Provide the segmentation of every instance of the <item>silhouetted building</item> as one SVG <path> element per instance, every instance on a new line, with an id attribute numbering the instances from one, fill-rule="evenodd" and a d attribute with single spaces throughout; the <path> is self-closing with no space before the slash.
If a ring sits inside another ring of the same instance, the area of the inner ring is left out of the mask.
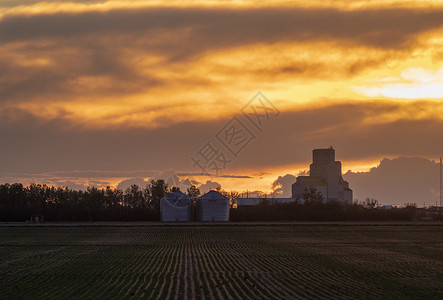
<path id="1" fill-rule="evenodd" d="M 346 204 L 352 204 L 353 198 L 352 190 L 349 187 L 348 182 L 344 181 L 342 175 L 342 167 L 340 161 L 335 161 L 335 150 L 331 147 L 327 149 L 313 149 L 313 162 L 310 166 L 310 176 L 298 176 L 295 183 L 292 186 L 292 197 L 303 199 L 303 194 L 306 188 L 313 187 L 322 194 L 323 202 L 331 201 L 335 201 Z"/>
<path id="2" fill-rule="evenodd" d="M 250 198 L 238 198 L 237 201 L 237 207 L 252 206 L 258 205 L 264 202 L 265 200 L 269 205 L 282 204 L 293 203 L 297 201 L 297 199 L 293 198 L 274 198 L 270 197 L 268 198 L 252 197 Z M 303 204 L 303 200 L 301 198 L 298 202 L 298 203 Z"/>
<path id="3" fill-rule="evenodd" d="M 198 198 L 198 221 L 229 221 L 229 211 L 230 207 L 229 203 L 229 199 L 217 191 L 212 190 L 202 196 Z"/>
<path id="4" fill-rule="evenodd" d="M 43 223 L 44 221 L 44 216 L 40 214 L 35 214 L 31 216 L 31 222 L 39 223 Z"/>
<path id="5" fill-rule="evenodd" d="M 160 208 L 161 220 L 166 222 L 175 221 L 193 221 L 193 216 L 192 211 L 193 213 L 192 199 L 183 193 L 179 191 L 175 192 L 168 193 L 164 198 L 161 199 Z"/>

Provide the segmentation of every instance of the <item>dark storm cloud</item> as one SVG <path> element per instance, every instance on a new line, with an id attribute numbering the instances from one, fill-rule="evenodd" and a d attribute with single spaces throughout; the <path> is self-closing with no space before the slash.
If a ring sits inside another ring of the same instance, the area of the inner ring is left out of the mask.
<path id="1" fill-rule="evenodd" d="M 443 10 L 403 9 L 372 9 L 345 11 L 333 9 L 273 8 L 251 9 L 201 8 L 141 8 L 135 9 L 116 9 L 105 12 L 89 12 L 19 15 L 5 15 L 0 22 L 0 102 L 12 103 L 26 101 L 75 101 L 87 98 L 102 99 L 108 97 L 121 97 L 146 92 L 155 87 L 167 87 L 170 83 L 178 84 L 177 80 L 158 76 L 161 70 L 172 71 L 171 66 L 182 63 L 192 65 L 207 54 L 242 46 L 266 45 L 278 43 L 290 43 L 331 42 L 342 47 L 369 47 L 383 49 L 383 54 L 365 57 L 358 55 L 355 60 L 330 64 L 302 59 L 288 60 L 283 66 L 271 64 L 262 68 L 247 70 L 240 68 L 226 70 L 226 74 L 243 76 L 248 73 L 260 80 L 278 80 L 285 77 L 299 76 L 313 78 L 317 76 L 332 77 L 349 76 L 397 57 L 403 56 L 418 43 L 417 39 L 422 33 L 441 28 L 443 24 Z M 212 83 L 201 73 L 196 77 L 179 79 L 182 86 L 208 86 Z M 162 57 L 159 61 L 143 63 L 144 56 Z M 48 59 L 48 64 L 32 63 L 33 58 Z M 262 57 L 270 62 L 272 57 Z"/>
<path id="2" fill-rule="evenodd" d="M 437 162 L 424 158 L 412 158 L 402 157 L 395 159 L 383 159 L 377 167 L 373 168 L 368 172 L 355 173 L 349 172 L 344 175 L 345 180 L 349 181 L 354 192 L 354 198 L 362 201 L 367 197 L 376 199 L 385 204 L 393 204 L 402 205 L 408 203 L 415 203 L 420 206 L 426 205 L 427 206 L 435 205 L 439 198 L 439 166 Z"/>
<path id="3" fill-rule="evenodd" d="M 296 181 L 296 177 L 295 176 L 290 174 L 287 174 L 283 176 L 279 176 L 272 184 L 272 189 L 277 196 L 278 194 L 278 197 L 285 197 L 289 198 L 292 197 L 292 184 Z"/>
<path id="4" fill-rule="evenodd" d="M 58 0 L 43 0 L 45 1 L 39 0 L 19 0 L 21 1 L 13 0 L 2 0 L 0 4 L 0 7 L 4 7 L 9 8 L 15 7 L 18 5 L 31 5 L 43 2 L 46 3 L 59 3 L 62 1 Z M 74 2 L 79 3 L 91 4 L 96 3 L 104 3 L 108 0 L 77 0 Z"/>
<path id="5" fill-rule="evenodd" d="M 216 177 L 229 178 L 234 178 L 243 179 L 252 178 L 251 176 L 245 175 L 238 175 L 224 174 L 220 174 L 220 175 Z M 177 176 L 184 177 L 202 176 L 201 172 L 197 172 L 193 173 L 192 172 L 190 173 L 177 173 Z"/>
<path id="6" fill-rule="evenodd" d="M 120 9 L 107 12 L 93 12 L 6 16 L 1 22 L 0 33 L 1 43 L 42 39 L 63 39 L 97 34 L 99 36 L 108 34 L 113 36 L 132 35 L 144 41 L 148 46 L 153 33 L 161 34 L 161 30 L 169 30 L 188 29 L 191 35 L 184 35 L 184 39 L 190 42 L 197 42 L 198 47 L 184 43 L 176 49 L 169 49 L 170 43 L 157 45 L 151 48 L 158 51 L 168 50 L 180 55 L 187 56 L 210 49 L 217 49 L 245 44 L 284 41 L 295 41 L 341 39 L 377 47 L 400 47 L 412 42 L 410 38 L 419 33 L 442 27 L 443 11 L 439 10 L 403 9 L 374 9 L 347 11 L 331 9 L 274 8 L 256 9 L 218 9 L 188 8 L 184 9 L 166 8 L 148 8 L 146 9 Z"/>
<path id="7" fill-rule="evenodd" d="M 15 47 L 11 50 L 4 50 L 4 55 L 0 57 L 0 102 L 30 100 L 38 101 L 51 99 L 60 101 L 84 95 L 91 97 L 103 97 L 109 95 L 117 96 L 138 91 L 142 88 L 146 89 L 160 84 L 160 80 L 146 74 L 140 74 L 138 69 L 129 63 L 121 47 L 110 47 L 108 41 L 104 44 L 86 45 L 87 41 L 83 41 L 63 43 L 47 42 L 40 44 L 27 43 Z M 96 78 L 105 77 L 112 80 L 112 84 L 97 86 L 96 84 L 89 86 L 82 84 L 81 78 Z M 49 59 L 50 63 L 46 65 L 27 65 L 34 57 L 41 57 Z M 15 54 L 21 54 L 20 58 L 14 58 Z"/>
<path id="8" fill-rule="evenodd" d="M 102 170 L 114 175 L 119 171 L 136 170 L 164 170 L 169 168 L 177 171 L 184 170 L 200 172 L 199 168 L 193 168 L 191 158 L 228 120 L 180 123 L 163 128 L 151 129 L 136 128 L 126 129 L 121 128 L 88 130 L 79 129 L 62 120 L 42 121 L 16 109 L 14 119 L 0 120 L 0 138 L 2 142 L 2 154 L 0 161 L 2 172 L 37 173 L 65 170 Z M 312 149 L 322 147 L 334 146 L 337 151 L 337 159 L 344 161 L 353 161 L 397 155 L 410 156 L 438 157 L 443 150 L 443 140 L 438 138 L 443 127 L 443 121 L 437 118 L 417 119 L 410 117 L 400 117 L 396 120 L 380 119 L 383 114 L 403 115 L 410 110 L 415 110 L 417 114 L 422 110 L 434 109 L 438 110 L 443 105 L 435 102 L 422 102 L 416 105 L 393 102 L 374 102 L 367 103 L 353 103 L 308 109 L 303 111 L 285 112 L 267 124 L 263 133 L 256 133 L 257 137 L 227 167 L 223 175 L 227 175 L 235 170 L 248 169 L 262 169 L 286 166 L 290 164 L 305 164 L 310 162 Z M 131 175 L 126 173 L 122 176 L 134 177 L 149 176 L 149 174 L 135 173 Z"/>
<path id="9" fill-rule="evenodd" d="M 415 157 L 401 157 L 394 159 L 383 159 L 378 166 L 373 168 L 367 172 L 352 172 L 350 171 L 343 175 L 344 179 L 350 183 L 350 187 L 353 191 L 355 202 L 361 202 L 368 198 L 373 198 L 379 201 L 380 204 L 404 205 L 408 203 L 415 203 L 420 206 L 426 205 L 427 206 L 435 205 L 439 198 L 439 163 L 425 158 Z M 292 175 L 279 176 L 272 184 L 275 191 L 287 197 L 291 197 L 291 187 L 297 178 Z"/>
<path id="10" fill-rule="evenodd" d="M 268 124 L 265 131 L 259 135 L 256 140 L 241 153 L 241 157 L 232 163 L 238 167 L 254 166 L 258 167 L 281 166 L 311 162 L 311 149 L 332 146 L 337 149 L 337 156 L 338 160 L 353 161 L 364 160 L 396 155 L 412 156 L 437 157 L 443 150 L 443 140 L 438 138 L 443 127 L 443 121 L 437 117 L 416 118 L 416 116 L 431 109 L 437 111 L 442 108 L 443 103 L 431 102 L 403 103 L 394 102 L 371 101 L 363 103 L 352 103 L 326 106 L 321 108 L 308 108 L 302 111 L 290 112 L 285 112 Z"/>

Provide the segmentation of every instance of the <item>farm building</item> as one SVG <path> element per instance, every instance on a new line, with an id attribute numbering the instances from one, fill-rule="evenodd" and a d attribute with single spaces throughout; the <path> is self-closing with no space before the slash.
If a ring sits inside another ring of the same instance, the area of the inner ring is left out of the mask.
<path id="1" fill-rule="evenodd" d="M 294 203 L 304 204 L 305 200 L 303 194 L 306 188 L 313 187 L 322 195 L 322 199 L 324 203 L 330 201 L 336 201 L 347 205 L 352 204 L 353 198 L 353 193 L 348 184 L 342 177 L 342 167 L 340 161 L 335 161 L 335 151 L 332 147 L 325 149 L 313 149 L 313 162 L 310 166 L 310 176 L 298 176 L 295 183 L 292 186 L 292 198 L 275 198 L 271 196 L 266 199 L 266 202 L 271 205 L 275 204 Z M 264 198 L 250 197 L 237 199 L 237 207 L 241 207 L 254 206 L 264 202 Z"/>
<path id="2" fill-rule="evenodd" d="M 253 197 L 251 198 L 238 198 L 237 201 L 237 207 L 249 206 L 253 206 L 258 205 L 264 201 L 265 199 L 268 204 L 272 205 L 277 204 L 292 203 L 296 202 L 300 203 L 304 203 L 303 199 L 289 198 L 271 198 L 273 197 L 267 198 Z"/>
<path id="3" fill-rule="evenodd" d="M 198 221 L 229 221 L 229 212 L 230 206 L 229 199 L 217 191 L 212 190 L 207 193 L 198 199 Z"/>
<path id="4" fill-rule="evenodd" d="M 344 181 L 342 174 L 342 166 L 340 161 L 335 161 L 335 151 L 332 147 L 325 149 L 313 149 L 313 162 L 310 166 L 310 176 L 298 176 L 295 183 L 292 186 L 292 198 L 301 198 L 304 192 L 305 188 L 313 187 L 322 194 L 323 202 L 332 201 L 337 201 L 346 204 L 352 204 L 353 198 L 353 194 L 349 186 L 348 182 Z"/>
<path id="5" fill-rule="evenodd" d="M 40 214 L 35 214 L 31 216 L 31 222 L 40 223 L 44 222 L 44 216 Z"/>
<path id="6" fill-rule="evenodd" d="M 161 199 L 160 208 L 161 220 L 166 222 L 175 221 L 193 221 L 193 210 L 192 199 L 180 191 L 176 191 L 168 194 L 163 198 Z"/>

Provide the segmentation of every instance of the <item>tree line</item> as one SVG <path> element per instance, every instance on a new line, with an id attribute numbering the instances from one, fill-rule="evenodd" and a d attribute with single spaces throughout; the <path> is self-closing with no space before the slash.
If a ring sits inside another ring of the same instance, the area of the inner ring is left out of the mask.
<path id="1" fill-rule="evenodd" d="M 298 202 L 288 203 L 274 203 L 273 205 L 271 200 L 261 201 L 258 205 L 252 206 L 240 207 L 235 210 L 231 210 L 231 221 L 395 221 L 403 221 L 422 220 L 427 214 L 416 207 L 410 207 L 394 208 L 390 210 L 378 209 L 374 208 L 372 209 L 360 204 L 344 205 L 337 202 L 329 202 L 325 203 L 319 202 L 307 202 L 302 204 Z M 440 215 L 439 219 L 443 219 Z"/>
<path id="2" fill-rule="evenodd" d="M 74 190 L 67 187 L 55 187 L 44 184 L 32 184 L 28 186 L 24 186 L 20 183 L 0 185 L 0 221 L 22 221 L 29 220 L 32 215 L 37 213 L 43 215 L 47 221 L 160 221 L 160 201 L 169 192 L 179 191 L 179 187 L 169 187 L 163 179 L 149 181 L 145 188 L 133 185 L 124 191 L 109 187 L 103 188 L 89 187 L 85 190 Z M 235 221 L 336 221 L 379 220 L 412 220 L 426 216 L 427 211 L 420 210 L 414 205 L 388 210 L 382 210 L 376 209 L 377 201 L 369 198 L 362 202 L 346 206 L 339 203 L 322 203 L 322 198 L 319 192 L 311 188 L 303 193 L 304 205 L 299 202 L 283 204 L 272 204 L 272 199 L 263 198 L 260 204 L 255 206 L 234 208 L 240 194 L 235 191 L 218 190 L 231 200 L 231 213 L 230 220 Z M 185 193 L 193 200 L 194 206 L 201 191 L 193 185 Z M 441 219 L 443 215 L 435 214 L 433 218 Z"/>
<path id="3" fill-rule="evenodd" d="M 85 190 L 74 190 L 67 187 L 55 187 L 44 184 L 32 184 L 26 187 L 19 183 L 0 185 L 0 221 L 24 221 L 29 219 L 31 215 L 37 213 L 43 215 L 46 220 L 55 221 L 127 221 L 160 220 L 160 201 L 170 190 L 164 180 L 150 180 L 145 188 L 134 185 L 124 191 L 109 187 L 103 188 L 89 187 Z"/>
<path id="4" fill-rule="evenodd" d="M 291 203 L 273 203 L 272 198 L 263 197 L 259 204 L 254 206 L 240 207 L 235 210 L 231 210 L 231 220 L 234 221 L 413 221 L 436 220 L 443 220 L 443 210 L 437 207 L 420 208 L 414 203 L 409 203 L 402 207 L 393 207 L 389 209 L 378 208 L 378 200 L 371 198 L 367 198 L 361 202 L 357 201 L 350 205 L 346 205 L 339 202 L 329 201 L 325 203 L 321 193 L 313 187 L 305 188 L 301 198 L 296 199 L 296 201 Z M 302 199 L 305 201 L 297 201 Z"/>

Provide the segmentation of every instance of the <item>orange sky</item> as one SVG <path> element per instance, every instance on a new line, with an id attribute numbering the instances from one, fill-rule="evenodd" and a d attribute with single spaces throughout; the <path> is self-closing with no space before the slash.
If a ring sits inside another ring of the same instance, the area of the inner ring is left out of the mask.
<path id="1" fill-rule="evenodd" d="M 266 123 L 263 131 L 253 131 L 255 138 L 222 172 L 229 177 L 211 178 L 229 189 L 272 191 L 272 182 L 280 176 L 308 170 L 311 149 L 333 145 L 346 171 L 368 171 L 386 157 L 410 156 L 437 159 L 443 151 L 441 137 L 443 106 L 443 1 L 259 1 L 161 1 L 0 1 L 0 94 L 1 136 L 6 142 L 2 154 L 3 180 L 50 180 L 54 183 L 113 185 L 126 178 L 135 177 L 149 178 L 170 168 L 181 174 L 198 173 L 190 158 L 234 116 L 242 117 L 241 109 L 260 90 L 281 113 Z M 48 172 L 71 172 L 76 171 L 115 171 L 111 177 L 79 176 L 47 177 Z M 210 178 L 190 176 L 201 183 Z M 135 170 L 151 170 L 141 174 Z"/>

